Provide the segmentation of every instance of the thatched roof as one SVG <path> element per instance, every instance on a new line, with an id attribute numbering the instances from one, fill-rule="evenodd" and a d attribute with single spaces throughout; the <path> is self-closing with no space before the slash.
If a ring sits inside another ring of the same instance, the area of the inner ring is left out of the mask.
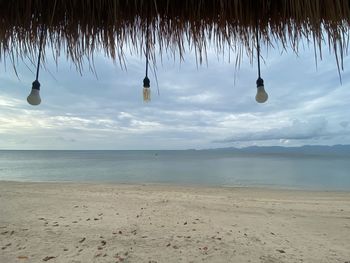
<path id="1" fill-rule="evenodd" d="M 268 45 L 273 44 L 277 40 L 286 48 L 290 48 L 297 52 L 300 39 L 305 38 L 318 50 L 321 46 L 321 42 L 325 41 L 341 62 L 348 48 L 350 12 L 350 0 L 181 0 L 67 0 L 0 0 L 0 59 L 8 58 L 15 62 L 17 58 L 34 55 L 38 50 L 40 31 L 44 24 L 46 34 L 46 47 L 52 49 L 56 56 L 62 51 L 79 66 L 83 57 L 92 58 L 95 51 L 101 49 L 113 59 L 122 61 L 125 50 L 130 49 L 139 54 L 145 52 L 146 33 L 150 32 L 148 44 L 154 59 L 153 46 L 157 42 L 161 52 L 171 52 L 181 57 L 186 47 L 195 49 L 200 62 L 208 45 L 214 46 L 219 53 L 227 45 L 240 56 L 246 51 L 251 58 L 256 46 L 255 33 L 258 27 L 261 37 L 261 41 Z"/>

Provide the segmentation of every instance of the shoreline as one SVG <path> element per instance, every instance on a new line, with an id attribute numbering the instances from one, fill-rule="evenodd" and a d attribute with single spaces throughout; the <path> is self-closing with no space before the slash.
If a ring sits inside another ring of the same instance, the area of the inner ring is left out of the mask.
<path id="1" fill-rule="evenodd" d="M 135 186 L 158 187 L 180 189 L 184 188 L 187 189 L 193 188 L 196 189 L 218 189 L 251 189 L 271 191 L 286 191 L 309 192 L 316 192 L 339 193 L 350 193 L 350 189 L 342 189 L 310 188 L 297 187 L 274 185 L 245 185 L 241 184 L 233 185 L 218 185 L 196 184 L 165 183 L 159 183 L 151 182 L 153 183 L 139 182 L 140 183 L 132 182 L 103 181 L 51 181 L 32 181 L 10 180 L 4 180 L 0 179 L 0 183 L 19 184 L 66 184 L 64 185 L 70 184 L 78 186 L 80 185 L 111 186 L 128 186 L 130 187 Z"/>
<path id="2" fill-rule="evenodd" d="M 138 184 L 53 183 L 0 181 L 0 262 L 91 262 L 257 262 L 268 263 L 287 262 L 335 262 L 343 263 L 350 260 L 350 192 L 343 192 L 288 190 L 245 187 L 210 187 Z"/>

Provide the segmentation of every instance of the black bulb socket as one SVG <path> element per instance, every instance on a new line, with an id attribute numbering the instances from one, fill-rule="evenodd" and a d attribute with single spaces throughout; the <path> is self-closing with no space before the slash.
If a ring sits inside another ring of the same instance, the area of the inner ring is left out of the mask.
<path id="1" fill-rule="evenodd" d="M 143 87 L 146 88 L 150 88 L 150 81 L 148 77 L 145 77 L 143 81 Z"/>
<path id="2" fill-rule="evenodd" d="M 35 80 L 32 84 L 32 89 L 39 90 L 40 90 L 40 84 L 38 80 Z"/>
<path id="3" fill-rule="evenodd" d="M 262 78 L 259 77 L 256 82 L 258 88 L 259 87 L 264 86 L 264 82 Z"/>

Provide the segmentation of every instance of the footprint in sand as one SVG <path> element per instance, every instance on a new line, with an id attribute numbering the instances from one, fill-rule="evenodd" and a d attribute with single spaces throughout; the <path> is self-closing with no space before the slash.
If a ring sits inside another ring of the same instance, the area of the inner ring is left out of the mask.
<path id="1" fill-rule="evenodd" d="M 12 245 L 12 243 L 10 243 L 6 244 L 3 248 L 2 246 L 2 250 L 4 250 Z"/>

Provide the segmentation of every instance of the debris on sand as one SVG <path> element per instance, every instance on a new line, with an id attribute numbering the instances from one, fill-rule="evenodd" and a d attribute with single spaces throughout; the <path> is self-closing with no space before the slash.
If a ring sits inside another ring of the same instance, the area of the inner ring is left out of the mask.
<path id="1" fill-rule="evenodd" d="M 48 261 L 57 257 L 53 256 L 45 256 L 47 257 L 43 258 L 43 261 Z"/>

